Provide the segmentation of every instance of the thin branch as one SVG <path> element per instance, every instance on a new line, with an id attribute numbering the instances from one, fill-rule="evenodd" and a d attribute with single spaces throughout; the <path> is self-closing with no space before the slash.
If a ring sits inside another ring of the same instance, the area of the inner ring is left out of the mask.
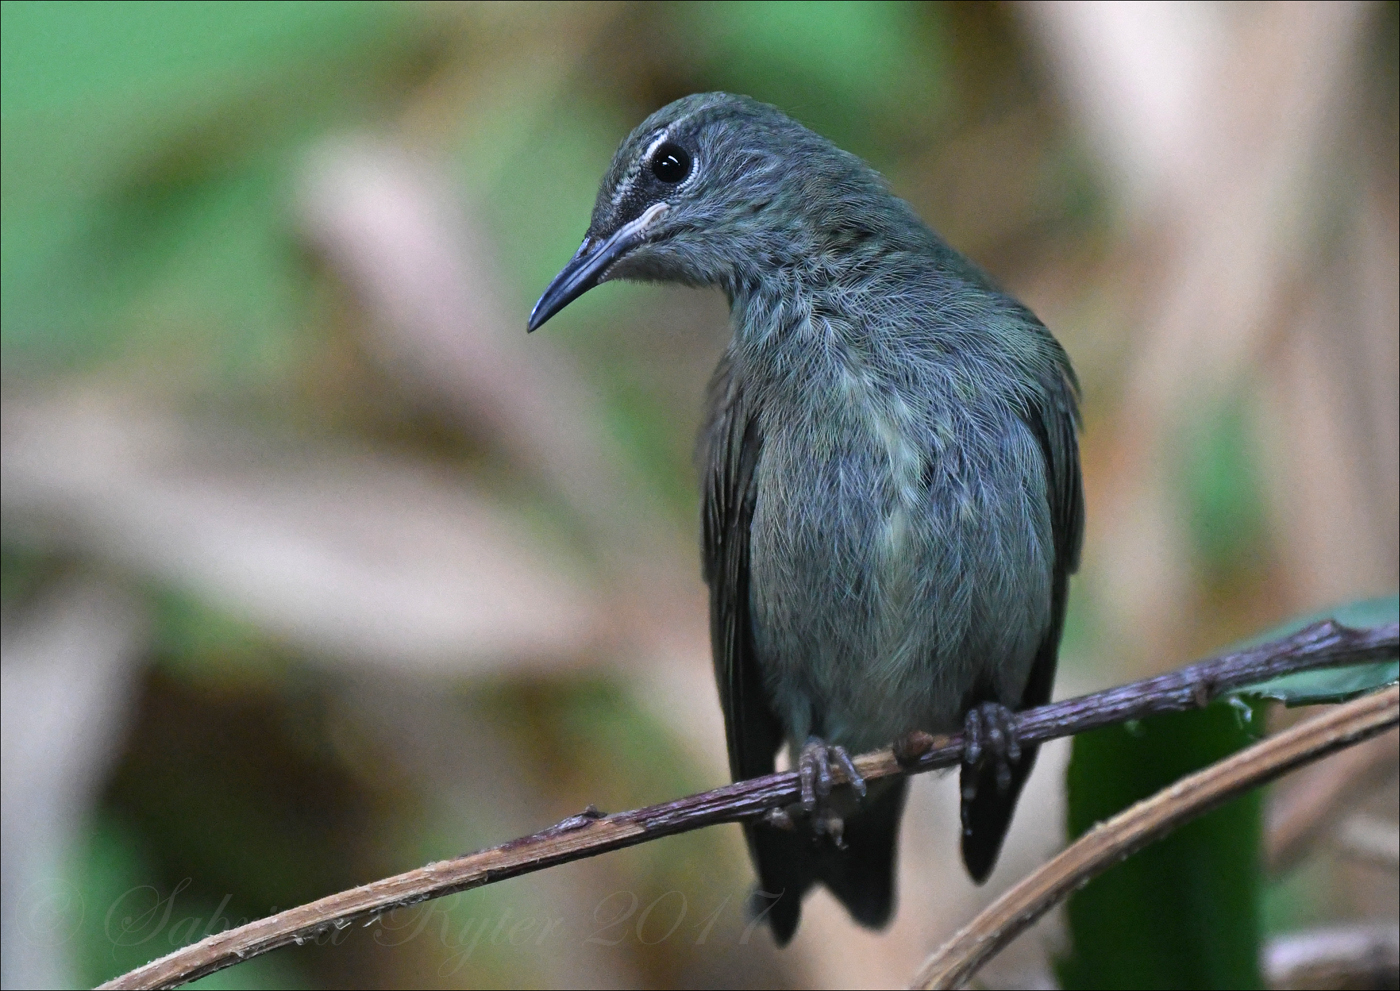
<path id="1" fill-rule="evenodd" d="M 1338 853 L 1347 858 L 1394 870 L 1400 866 L 1400 831 L 1395 822 L 1367 812 L 1356 812 L 1342 821 L 1336 831 L 1334 840 Z"/>
<path id="2" fill-rule="evenodd" d="M 1265 862 L 1269 872 L 1278 873 L 1288 870 L 1310 850 L 1319 836 L 1335 825 L 1338 819 L 1354 806 L 1356 798 L 1386 774 L 1393 778 L 1399 753 L 1391 740 L 1376 740 L 1364 745 L 1355 747 L 1297 775 L 1272 799 L 1265 846 Z"/>
<path id="3" fill-rule="evenodd" d="M 1186 822 L 1297 767 L 1400 725 L 1400 686 L 1393 686 L 1336 708 L 1249 747 L 1228 758 L 1183 779 L 1099 825 L 1001 896 L 929 957 L 914 980 L 913 988 L 960 988 L 985 963 L 1058 902 L 1102 872 Z"/>
<path id="4" fill-rule="evenodd" d="M 1393 921 L 1355 924 L 1288 934 L 1271 940 L 1264 950 L 1263 963 L 1268 987 L 1282 991 L 1289 989 L 1394 988 L 1400 980 L 1400 932 Z"/>
<path id="5" fill-rule="evenodd" d="M 206 938 L 103 984 L 102 988 L 165 988 L 179 985 L 282 946 L 303 942 L 353 921 L 601 853 L 716 824 L 746 820 L 800 800 L 799 776 L 789 772 L 748 780 L 656 806 L 606 816 L 591 808 L 542 832 L 452 860 L 437 863 L 330 896 Z M 1222 694 L 1294 671 L 1386 659 L 1400 650 L 1400 628 L 1395 624 L 1357 631 L 1326 620 L 1280 640 L 1193 665 L 1165 675 L 1027 711 L 1014 722 L 1022 742 L 1034 743 L 1160 713 L 1200 708 Z M 962 735 L 915 734 L 897 754 L 890 748 L 861 756 L 855 764 L 868 780 L 958 765 L 962 754 Z"/>

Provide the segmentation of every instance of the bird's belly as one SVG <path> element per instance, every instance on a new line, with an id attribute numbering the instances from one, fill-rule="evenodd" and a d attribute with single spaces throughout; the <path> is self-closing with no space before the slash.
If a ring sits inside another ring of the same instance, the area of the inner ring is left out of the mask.
<path id="1" fill-rule="evenodd" d="M 911 728 L 943 733 L 959 726 L 966 698 L 975 691 L 1014 706 L 1020 699 L 1038 646 L 1049 624 L 1052 557 L 1043 479 L 1015 466 L 1039 463 L 970 450 L 909 474 L 884 444 L 856 441 L 820 451 L 805 450 L 781 433 L 770 435 L 757 470 L 757 494 L 750 546 L 751 601 L 756 649 L 772 703 L 794 743 L 814 734 L 856 750 L 882 746 Z"/>

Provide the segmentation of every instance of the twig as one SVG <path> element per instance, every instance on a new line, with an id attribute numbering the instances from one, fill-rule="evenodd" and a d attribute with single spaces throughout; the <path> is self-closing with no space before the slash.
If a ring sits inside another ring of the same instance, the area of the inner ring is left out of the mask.
<path id="1" fill-rule="evenodd" d="M 1376 740 L 1348 750 L 1295 776 L 1286 788 L 1272 798 L 1265 847 L 1265 863 L 1271 872 L 1278 873 L 1288 870 L 1306 854 L 1318 836 L 1334 825 L 1339 818 L 1354 805 L 1354 799 L 1385 773 L 1393 777 L 1398 755 L 1394 741 Z"/>
<path id="2" fill-rule="evenodd" d="M 1348 858 L 1394 870 L 1400 866 L 1400 831 L 1395 822 L 1366 812 L 1358 812 L 1343 820 L 1336 831 L 1335 840 L 1339 853 Z"/>
<path id="3" fill-rule="evenodd" d="M 1267 985 L 1273 989 L 1374 988 L 1396 987 L 1400 977 L 1400 934 L 1393 920 L 1293 933 L 1273 939 L 1265 949 L 1263 961 Z"/>
<path id="4" fill-rule="evenodd" d="M 1351 991 L 1355 989 L 1394 988 L 1400 985 L 1400 931 L 1393 920 L 1360 922 L 1288 933 L 1271 938 L 1260 951 L 1264 980 L 1263 987 L 1272 991 Z M 1018 973 L 1001 975 L 998 981 L 989 983 L 986 977 L 980 977 L 967 986 L 994 990 L 1004 988 L 1059 990 L 1059 985 L 1049 969 L 1036 968 Z M 1371 742 L 1394 742 L 1383 738 L 1374 738 Z M 1325 766 L 1326 761 L 1312 766 Z"/>
<path id="5" fill-rule="evenodd" d="M 917 988 L 959 988 L 986 962 L 1073 890 L 1183 823 L 1297 767 L 1400 725 L 1400 686 L 1392 686 L 1310 719 L 1183 779 L 1099 825 L 996 900 L 927 959 L 912 984 Z"/>
<path id="6" fill-rule="evenodd" d="M 753 779 L 639 810 L 603 815 L 592 807 L 542 832 L 449 861 L 436 863 L 331 896 L 209 937 L 114 979 L 102 988 L 161 988 L 177 986 L 279 947 L 302 942 L 359 919 L 601 853 L 708 826 L 748 819 L 800 800 L 799 776 L 790 772 Z M 1400 650 L 1400 627 L 1394 624 L 1358 631 L 1326 620 L 1280 640 L 1193 665 L 1168 674 L 1020 713 L 1015 724 L 1022 742 L 1039 742 L 1154 714 L 1202 707 L 1222 694 L 1294 671 L 1384 659 Z M 897 755 L 889 748 L 856 759 L 861 775 L 871 780 L 901 773 L 916 773 L 959 764 L 962 753 L 962 736 L 917 734 Z"/>

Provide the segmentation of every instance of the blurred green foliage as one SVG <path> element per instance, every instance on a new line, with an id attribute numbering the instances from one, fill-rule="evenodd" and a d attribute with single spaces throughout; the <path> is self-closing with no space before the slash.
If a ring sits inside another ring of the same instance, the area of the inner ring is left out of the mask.
<path id="1" fill-rule="evenodd" d="M 1250 573 L 1260 571 L 1267 553 L 1268 537 L 1263 476 L 1257 460 L 1258 443 L 1252 431 L 1245 394 L 1234 394 L 1200 412 L 1182 440 L 1183 455 L 1179 482 L 1187 512 L 1197 563 L 1211 587 L 1228 587 Z"/>
<path id="2" fill-rule="evenodd" d="M 702 71 L 725 80 L 724 89 L 760 94 L 832 140 L 882 167 L 892 150 L 907 150 L 946 107 L 945 24 L 937 5 L 843 0 L 784 4 L 752 2 L 686 4 L 676 25 L 696 51 Z M 911 128 L 910 109 L 917 108 L 920 122 Z"/>
<path id="3" fill-rule="evenodd" d="M 72 888 L 85 908 L 71 934 L 71 944 L 77 949 L 76 976 L 81 987 L 91 987 L 209 934 L 256 917 L 225 899 L 210 900 L 208 891 L 191 892 L 188 877 L 171 884 L 152 884 L 156 876 L 146 855 L 147 838 L 120 818 L 109 814 L 98 819 L 91 829 L 86 850 L 74 866 Z M 220 971 L 187 986 L 203 988 L 294 989 L 315 987 L 302 962 L 287 954 L 271 954 L 256 959 L 234 970 Z"/>
<path id="4" fill-rule="evenodd" d="M 0 7 L 0 105 L 5 137 L 0 154 L 3 225 L 0 341 L 7 370 L 83 363 L 121 353 L 117 343 L 129 334 L 211 365 L 216 376 L 242 378 L 283 371 L 291 360 L 305 286 L 286 227 L 287 179 L 296 152 L 313 130 L 361 120 L 416 71 L 423 58 L 423 26 L 405 7 L 361 3 L 212 4 L 190 3 L 8 3 Z"/>
<path id="5" fill-rule="evenodd" d="M 1070 896 L 1066 907 L 1071 946 L 1055 969 L 1065 989 L 1162 988 L 1256 988 L 1262 986 L 1260 968 L 1262 883 L 1260 794 L 1254 791 L 1188 824 L 1112 868 Z M 1220 702 L 1203 710 L 1159 716 L 1139 723 L 1109 727 L 1075 737 L 1067 776 L 1068 838 L 1077 838 L 1105 819 L 1252 742 L 1238 709 Z"/>

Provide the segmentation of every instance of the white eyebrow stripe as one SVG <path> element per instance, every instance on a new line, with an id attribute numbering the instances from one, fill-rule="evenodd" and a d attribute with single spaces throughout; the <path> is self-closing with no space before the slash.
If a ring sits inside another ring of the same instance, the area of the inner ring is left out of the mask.
<path id="1" fill-rule="evenodd" d="M 669 126 L 659 133 L 653 140 L 639 161 L 646 162 L 650 160 L 652 155 L 659 146 L 666 141 L 669 136 L 670 128 Z"/>
<path id="2" fill-rule="evenodd" d="M 612 197 L 611 203 L 614 207 L 618 206 L 630 190 L 634 183 L 640 169 L 644 163 L 650 160 L 651 156 L 659 145 L 665 142 L 669 135 L 670 127 L 668 126 L 660 131 L 648 146 L 645 152 L 634 161 L 623 181 L 619 184 Z"/>

